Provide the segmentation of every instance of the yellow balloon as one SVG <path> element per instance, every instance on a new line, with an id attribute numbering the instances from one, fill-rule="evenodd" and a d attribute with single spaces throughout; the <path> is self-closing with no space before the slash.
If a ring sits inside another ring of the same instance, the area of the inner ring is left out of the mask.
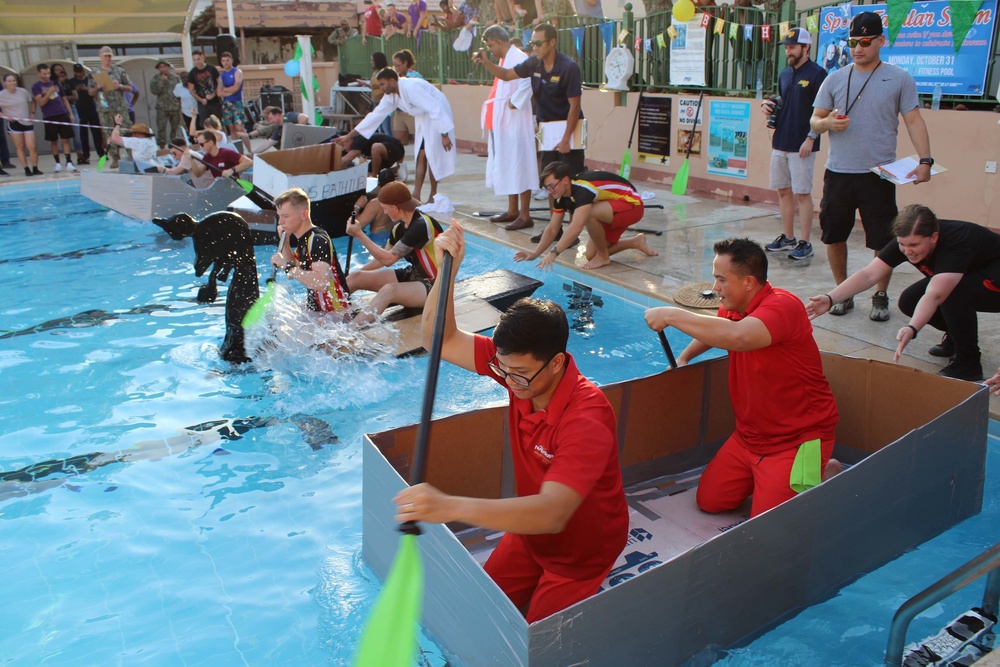
<path id="1" fill-rule="evenodd" d="M 692 19 L 696 11 L 692 0 L 679 0 L 673 5 L 672 14 L 675 19 L 680 22 L 686 22 Z"/>

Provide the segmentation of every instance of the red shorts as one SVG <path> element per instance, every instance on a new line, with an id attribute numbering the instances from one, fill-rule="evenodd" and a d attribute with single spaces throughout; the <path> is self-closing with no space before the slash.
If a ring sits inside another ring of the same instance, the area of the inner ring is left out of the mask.
<path id="1" fill-rule="evenodd" d="M 614 212 L 611 225 L 605 225 L 605 234 L 608 245 L 616 244 L 619 241 L 622 234 L 628 227 L 638 222 L 644 216 L 644 203 L 635 204 L 622 200 L 613 199 L 608 201 Z"/>
<path id="2" fill-rule="evenodd" d="M 522 612 L 527 608 L 526 619 L 528 624 L 543 619 L 597 593 L 614 563 L 609 564 L 608 569 L 598 577 L 582 580 L 565 577 L 546 570 L 535 560 L 521 536 L 508 533 L 504 535 L 484 566 L 487 573 Z"/>
<path id="3" fill-rule="evenodd" d="M 797 447 L 764 456 L 753 453 L 735 441 L 734 436 L 730 436 L 707 466 L 700 479 L 697 491 L 697 504 L 703 510 L 711 513 L 732 510 L 741 505 L 752 494 L 751 518 L 782 503 L 798 494 L 790 488 L 791 468 L 798 451 Z M 834 446 L 834 431 L 821 438 L 821 472 L 831 457 Z"/>

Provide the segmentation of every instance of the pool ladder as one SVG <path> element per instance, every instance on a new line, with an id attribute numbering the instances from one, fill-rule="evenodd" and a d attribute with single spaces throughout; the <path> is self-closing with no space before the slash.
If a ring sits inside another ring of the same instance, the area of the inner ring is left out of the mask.
<path id="1" fill-rule="evenodd" d="M 935 647 L 935 642 L 952 645 L 947 648 L 954 648 L 973 643 L 987 644 L 986 653 L 994 638 L 993 625 L 996 621 L 1000 596 L 1000 544 L 997 544 L 908 600 L 897 610 L 890 628 L 884 664 L 887 667 L 899 667 L 903 665 L 938 665 L 953 664 L 949 661 L 933 661 L 934 653 L 915 655 L 925 648 Z M 987 576 L 982 606 L 964 614 L 931 640 L 925 642 L 909 654 L 905 664 L 903 656 L 906 630 L 913 619 L 928 608 L 984 576 Z M 959 632 L 952 631 L 958 626 Z"/>

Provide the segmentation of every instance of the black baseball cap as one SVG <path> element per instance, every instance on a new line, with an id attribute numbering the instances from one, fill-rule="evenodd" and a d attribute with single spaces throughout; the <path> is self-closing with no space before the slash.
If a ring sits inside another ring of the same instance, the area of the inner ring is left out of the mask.
<path id="1" fill-rule="evenodd" d="M 850 24 L 849 35 L 852 37 L 875 37 L 883 34 L 883 25 L 881 16 L 872 12 L 862 12 L 854 17 Z"/>
<path id="2" fill-rule="evenodd" d="M 83 65 L 79 63 L 77 63 L 73 65 L 73 71 L 76 72 L 81 72 L 85 71 L 85 69 Z"/>

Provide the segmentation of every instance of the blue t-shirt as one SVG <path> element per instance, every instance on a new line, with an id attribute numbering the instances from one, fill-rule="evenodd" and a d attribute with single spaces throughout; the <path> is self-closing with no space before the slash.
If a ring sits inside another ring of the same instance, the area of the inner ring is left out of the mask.
<path id="1" fill-rule="evenodd" d="M 821 86 L 827 75 L 826 71 L 812 60 L 807 60 L 798 70 L 787 66 L 779 75 L 779 93 L 782 105 L 772 139 L 772 148 L 783 152 L 798 152 L 810 129 L 810 119 L 812 115 L 814 102 Z M 815 140 L 812 151 L 818 151 L 820 147 L 820 139 Z"/>
<path id="2" fill-rule="evenodd" d="M 532 91 L 536 104 L 536 117 L 538 122 L 559 121 L 567 120 L 570 107 L 569 98 L 582 97 L 581 73 L 578 65 L 564 53 L 557 51 L 552 70 L 545 71 L 543 62 L 534 55 L 512 68 L 520 78 L 531 78 Z M 581 106 L 580 118 L 585 117 Z"/>

